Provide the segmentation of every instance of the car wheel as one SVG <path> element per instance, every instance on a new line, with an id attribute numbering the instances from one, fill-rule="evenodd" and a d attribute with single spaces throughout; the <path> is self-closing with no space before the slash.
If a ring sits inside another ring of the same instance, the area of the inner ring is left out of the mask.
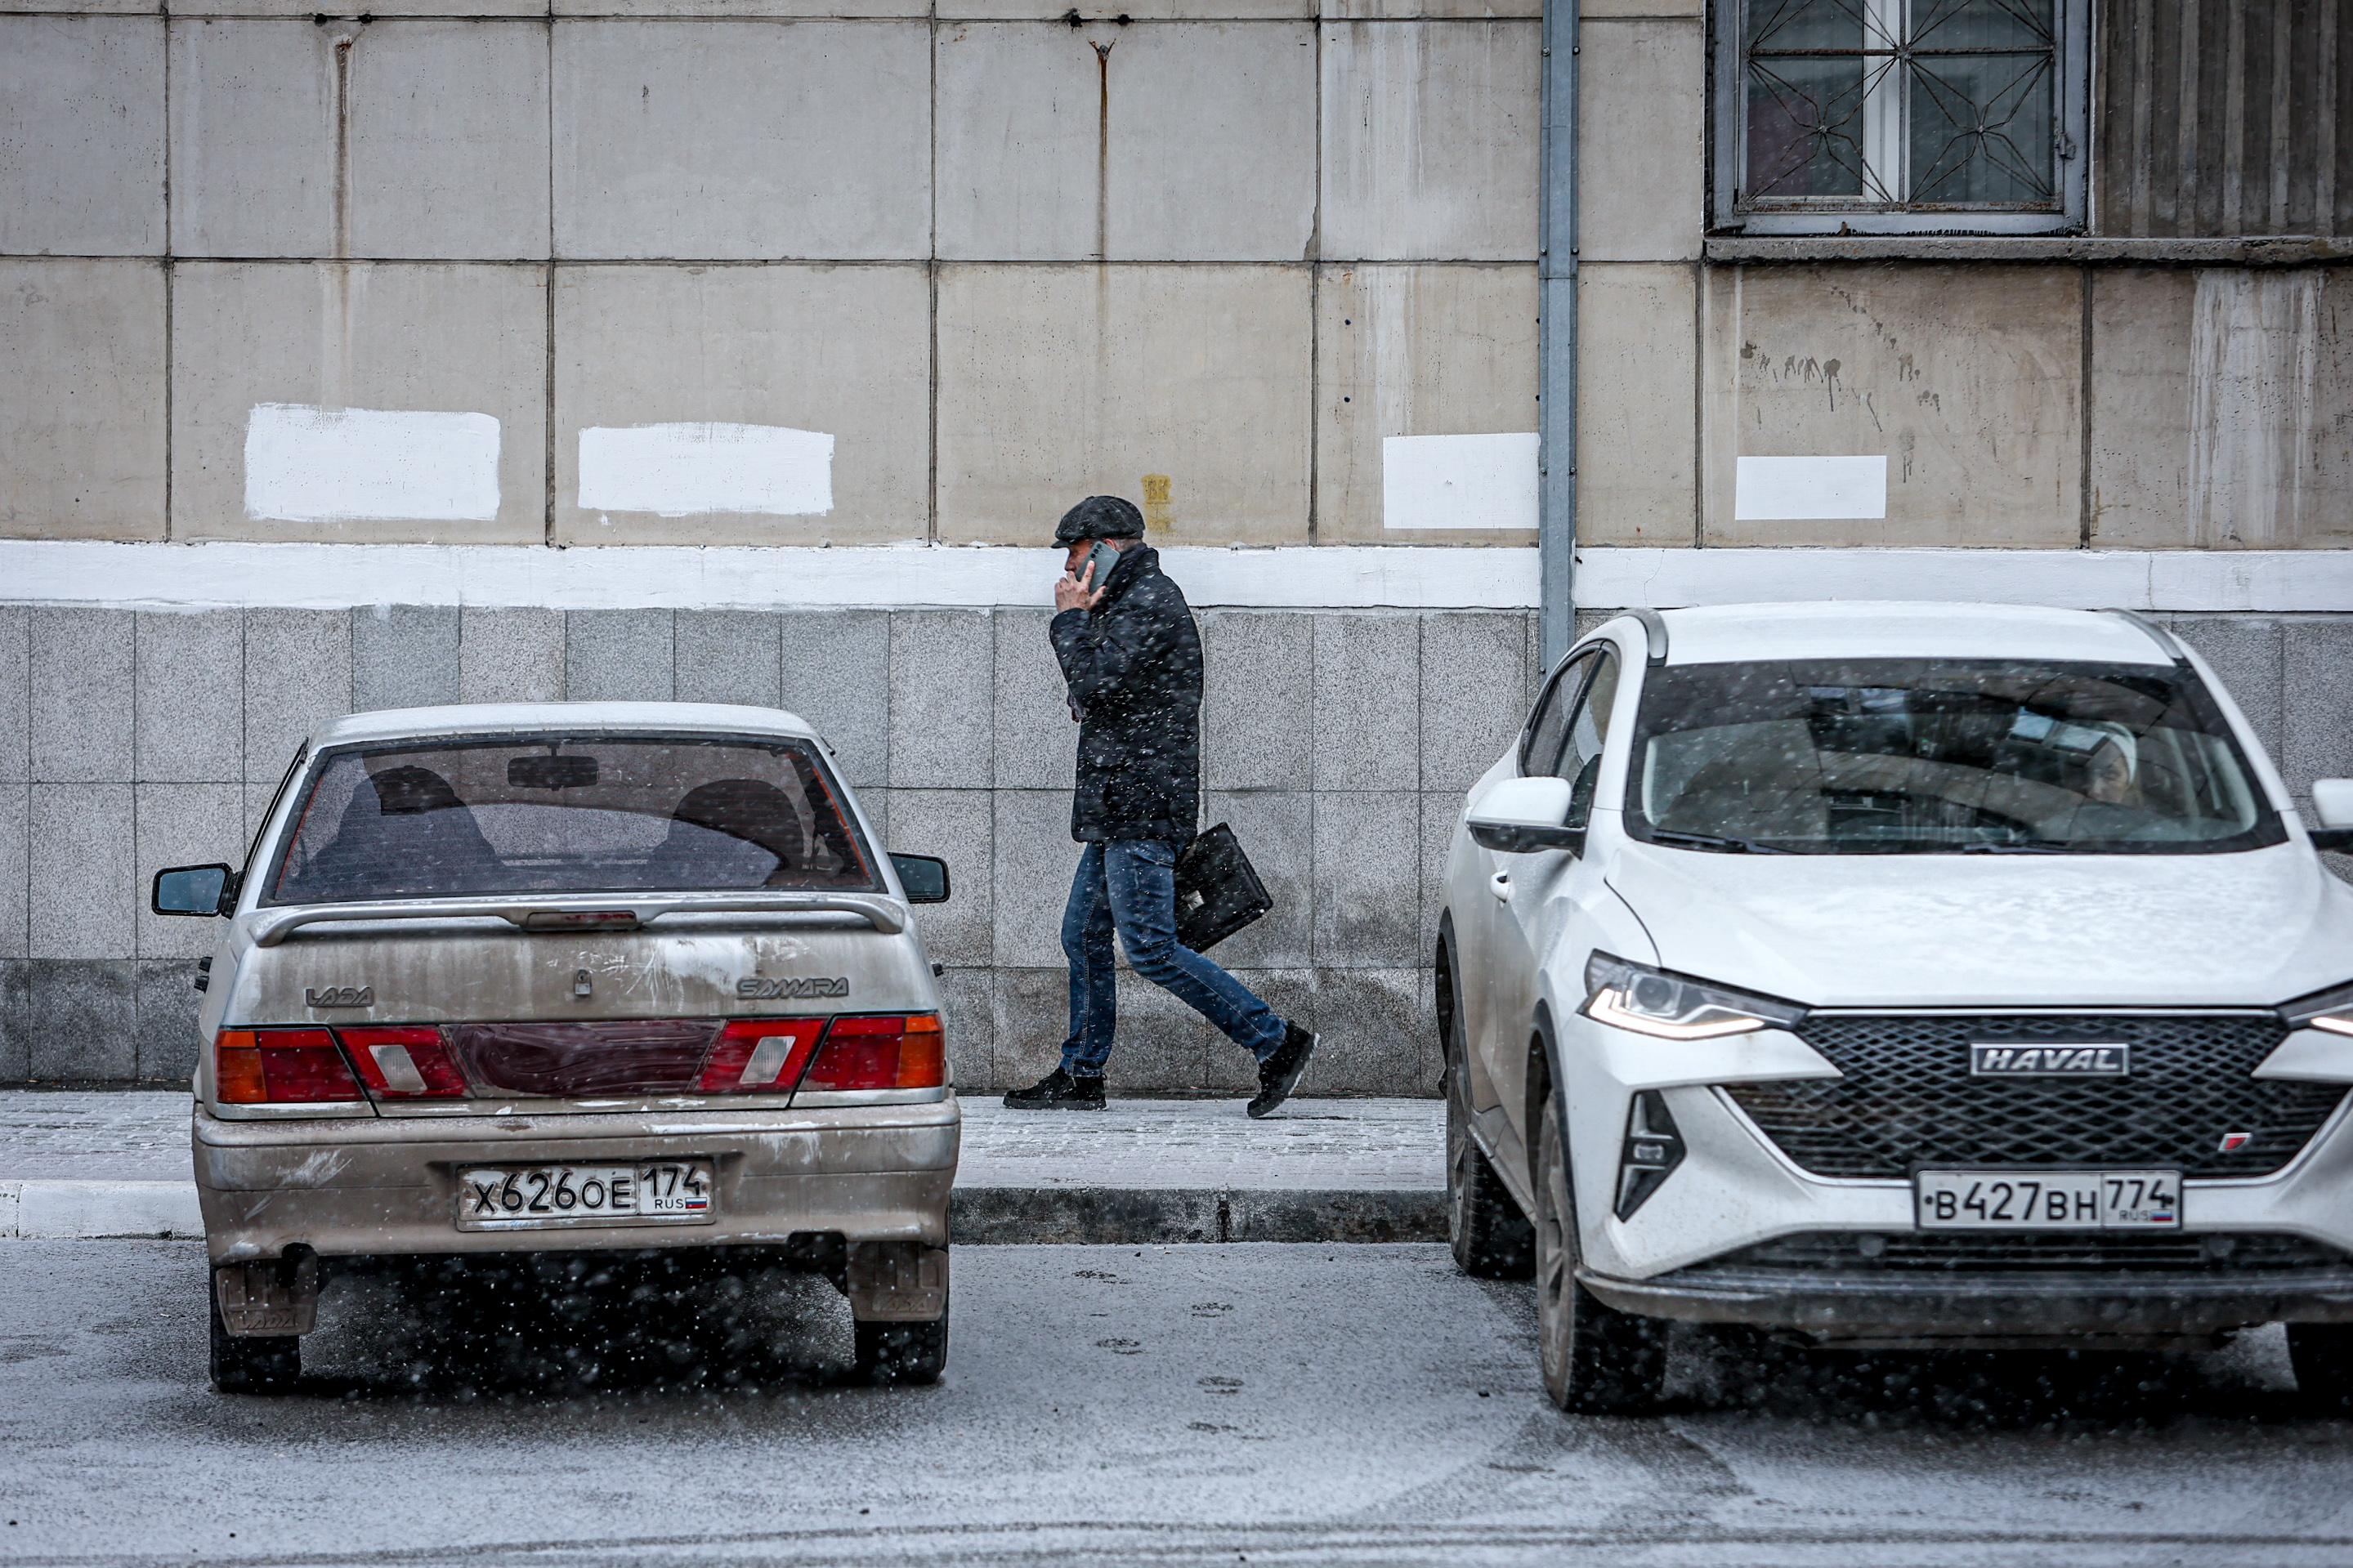
<path id="1" fill-rule="evenodd" d="M 1528 1279 L 1534 1268 L 1534 1232 L 1472 1134 L 1466 1069 L 1459 1041 L 1450 1054 L 1446 1075 L 1446 1136 L 1451 1242 L 1454 1259 L 1464 1273 L 1481 1279 Z"/>
<path id="2" fill-rule="evenodd" d="M 1540 1118 L 1535 1180 L 1537 1206 L 1535 1243 L 1539 1345 L 1544 1383 L 1548 1394 L 1562 1410 L 1579 1413 L 1629 1413 L 1656 1403 L 1664 1380 L 1665 1324 L 1611 1310 L 1589 1294 L 1576 1279 L 1577 1248 L 1574 1204 L 1569 1188 L 1567 1156 L 1556 1100 L 1547 1093 Z"/>
<path id="3" fill-rule="evenodd" d="M 855 1324 L 855 1372 L 858 1381 L 876 1385 L 935 1384 L 942 1375 L 946 1363 L 949 1320 L 944 1311 L 939 1319 L 925 1321 L 858 1321 Z"/>
<path id="4" fill-rule="evenodd" d="M 2288 1324 L 2286 1331 L 2290 1360 L 2300 1394 L 2307 1403 L 2326 1411 L 2344 1411 L 2353 1407 L 2353 1324 Z"/>
<path id="5" fill-rule="evenodd" d="M 236 1394 L 271 1394 L 291 1391 L 301 1376 L 301 1339 L 299 1335 L 234 1336 L 227 1332 L 209 1276 L 206 1286 L 210 1311 L 209 1378 L 217 1392 Z"/>

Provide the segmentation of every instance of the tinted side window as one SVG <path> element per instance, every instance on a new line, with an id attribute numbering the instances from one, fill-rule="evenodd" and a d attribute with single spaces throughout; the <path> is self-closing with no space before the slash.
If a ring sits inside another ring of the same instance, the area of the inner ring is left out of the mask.
<path id="1" fill-rule="evenodd" d="M 1595 658 L 1588 654 L 1562 667 L 1549 682 L 1538 702 L 1525 737 L 1521 756 L 1521 773 L 1525 777 L 1548 773 L 1559 754 L 1568 712 Z"/>
<path id="2" fill-rule="evenodd" d="M 1604 651 L 1571 714 L 1555 773 L 1573 784 L 1572 801 L 1567 825 L 1573 826 L 1587 826 L 1619 681 L 1619 662 L 1613 655 Z"/>

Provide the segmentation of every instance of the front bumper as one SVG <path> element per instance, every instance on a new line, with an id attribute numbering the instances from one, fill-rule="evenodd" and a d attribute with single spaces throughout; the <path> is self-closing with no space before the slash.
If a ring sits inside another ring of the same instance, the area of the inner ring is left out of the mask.
<path id="1" fill-rule="evenodd" d="M 2343 1256 L 2294 1269 L 2211 1268 L 2183 1273 L 2093 1269 L 2017 1272 L 1993 1268 L 1743 1270 L 1736 1256 L 1760 1245 L 1810 1234 L 1901 1237 L 1917 1234 L 1910 1181 L 1828 1178 L 1803 1170 L 1767 1139 L 1717 1085 L 1830 1070 L 1791 1036 L 1777 1032 L 1667 1049 L 1577 1016 L 1564 1023 L 1562 1046 L 1584 1285 L 1603 1303 L 1653 1317 L 1751 1325 L 1844 1342 L 2027 1342 L 2041 1339 L 2197 1340 L 2238 1327 L 2271 1321 L 2353 1322 L 2353 1101 L 2340 1107 L 2296 1157 L 2269 1177 L 2184 1182 L 2181 1235 L 2299 1237 Z M 1683 1140 L 1683 1160 L 1641 1206 L 1623 1220 L 1613 1212 L 1630 1098 L 1641 1089 L 1662 1092 Z"/>
<path id="2" fill-rule="evenodd" d="M 797 1234 L 835 1233 L 850 1242 L 892 1241 L 943 1247 L 960 1137 L 960 1107 L 952 1096 L 935 1102 L 732 1114 L 721 1111 L 227 1121 L 195 1110 L 193 1131 L 195 1174 L 209 1256 L 215 1265 L 276 1258 L 304 1248 L 323 1258 L 689 1247 L 784 1243 Z M 707 1158 L 714 1163 L 713 1220 L 706 1224 L 593 1226 L 489 1232 L 456 1229 L 457 1171 L 463 1164 Z"/>
<path id="3" fill-rule="evenodd" d="M 1824 1342 L 1849 1345 L 2016 1344 L 2063 1341 L 2072 1345 L 2104 1340 L 2130 1342 L 2207 1341 L 2238 1328 L 2275 1321 L 2353 1322 L 2353 1268 L 2327 1273 L 2189 1279 L 2161 1276 L 2126 1278 L 2094 1274 L 2013 1277 L 1994 1274 L 1900 1279 L 1815 1275 L 1800 1281 L 1697 1268 L 1662 1279 L 1632 1282 L 1580 1271 L 1580 1283 L 1608 1306 L 1645 1316 L 1791 1331 Z"/>

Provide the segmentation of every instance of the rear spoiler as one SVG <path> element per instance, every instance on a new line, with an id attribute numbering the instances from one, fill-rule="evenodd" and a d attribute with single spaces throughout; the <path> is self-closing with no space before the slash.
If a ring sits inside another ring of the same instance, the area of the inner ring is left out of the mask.
<path id="1" fill-rule="evenodd" d="M 395 900 L 292 907 L 259 911 L 251 934 L 257 947 L 275 947 L 295 930 L 310 925 L 495 917 L 528 931 L 586 932 L 638 929 L 670 915 L 842 913 L 860 916 L 878 931 L 895 935 L 910 924 L 910 911 L 898 900 L 875 893 L 765 890 L 639 896 L 552 895 L 522 898 Z"/>

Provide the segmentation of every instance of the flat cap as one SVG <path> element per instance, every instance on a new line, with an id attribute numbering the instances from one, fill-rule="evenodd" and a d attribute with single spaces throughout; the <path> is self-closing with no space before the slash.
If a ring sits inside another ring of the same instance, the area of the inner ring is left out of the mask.
<path id="1" fill-rule="evenodd" d="M 1055 531 L 1054 544 L 1065 547 L 1088 540 L 1141 539 L 1144 535 L 1144 520 L 1137 507 L 1121 497 L 1098 495 L 1086 498 L 1064 514 Z"/>

